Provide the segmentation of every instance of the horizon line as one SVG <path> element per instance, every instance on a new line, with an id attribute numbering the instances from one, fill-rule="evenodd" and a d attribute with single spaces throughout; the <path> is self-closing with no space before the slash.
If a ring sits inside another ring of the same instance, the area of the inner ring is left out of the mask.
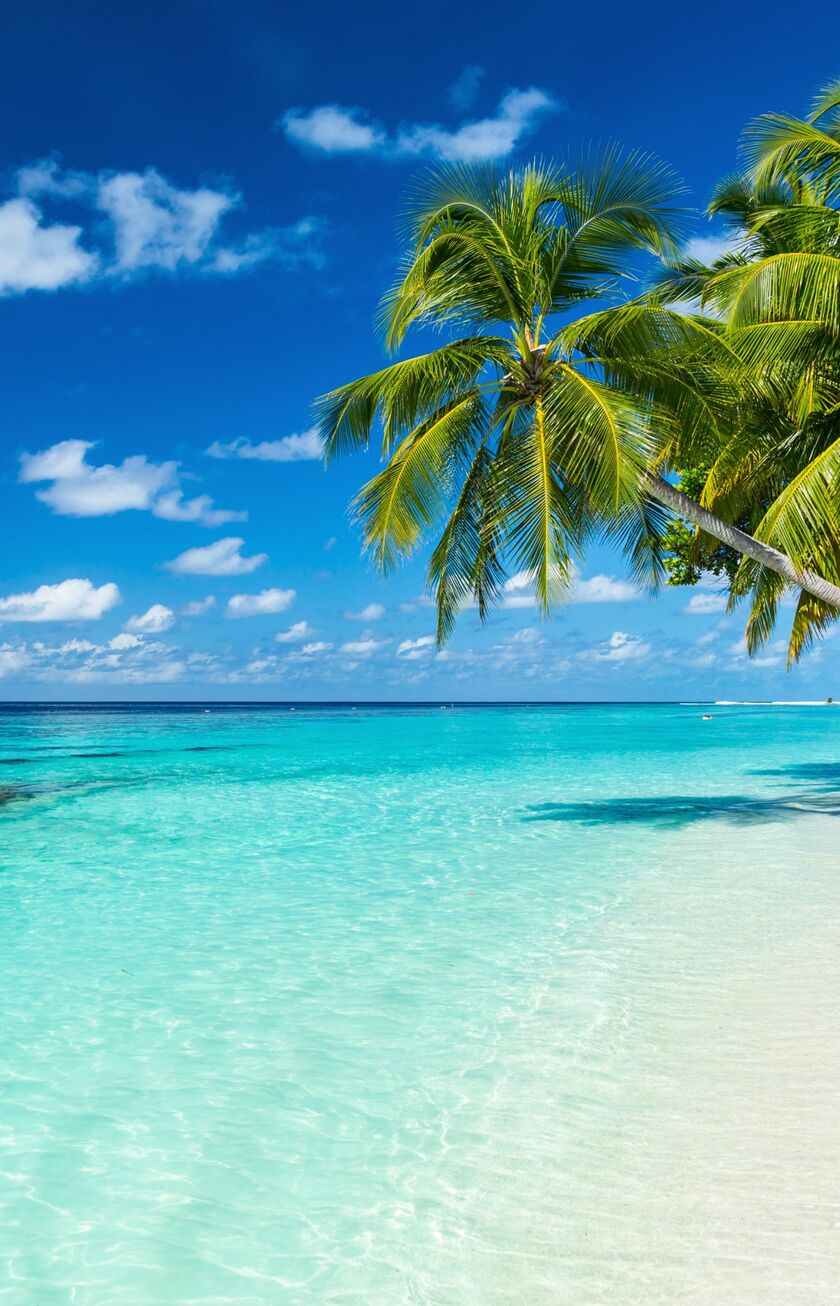
<path id="1" fill-rule="evenodd" d="M 556 699 L 457 699 L 448 697 L 431 699 L 215 699 L 208 698 L 188 699 L 18 699 L 0 700 L 0 710 L 24 707 L 189 707 L 193 706 L 229 708 L 244 707 L 469 707 L 610 706 L 700 706 L 709 705 L 726 706 L 749 705 L 833 705 L 830 697 L 805 700 L 768 700 L 708 699 L 686 700 L 664 699 L 604 699 L 582 700 Z"/>

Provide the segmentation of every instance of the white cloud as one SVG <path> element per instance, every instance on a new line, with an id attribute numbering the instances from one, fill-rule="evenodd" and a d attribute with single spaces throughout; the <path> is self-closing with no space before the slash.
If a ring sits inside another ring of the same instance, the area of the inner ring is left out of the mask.
<path id="1" fill-rule="evenodd" d="M 370 638 L 361 640 L 347 642 L 341 645 L 341 651 L 354 656 L 365 657 L 369 656 L 390 642 L 389 638 L 379 641 Z"/>
<path id="2" fill-rule="evenodd" d="M 370 120 L 363 110 L 335 105 L 322 105 L 308 111 L 297 109 L 288 111 L 278 123 L 291 143 L 327 154 L 381 154 L 386 156 L 427 155 L 449 161 L 475 162 L 503 158 L 513 150 L 520 140 L 533 131 L 541 117 L 560 108 L 559 104 L 545 91 L 533 87 L 508 91 L 501 99 L 493 116 L 465 122 L 451 130 L 436 124 L 402 124 L 390 135 L 380 123 Z"/>
<path id="3" fill-rule="evenodd" d="M 15 176 L 16 195 L 0 206 L 0 295 L 35 289 L 48 290 L 101 277 L 128 279 L 153 271 L 173 274 L 185 270 L 209 274 L 231 275 L 270 261 L 291 269 L 323 265 L 320 239 L 324 229 L 324 220 L 306 215 L 286 227 L 266 228 L 223 243 L 220 228 L 230 214 L 241 206 L 241 197 L 230 189 L 201 186 L 192 189 L 177 187 L 151 166 L 142 173 L 131 171 L 72 172 L 62 170 L 53 158 L 19 168 Z M 57 205 L 69 202 L 91 213 L 86 227 L 47 223 L 37 201 Z M 87 249 L 80 243 L 84 237 L 93 248 Z"/>
<path id="4" fill-rule="evenodd" d="M 254 595 L 242 594 L 232 596 L 228 601 L 225 615 L 230 618 L 246 617 L 276 613 L 284 611 L 292 604 L 297 592 L 293 589 L 270 588 Z"/>
<path id="5" fill-rule="evenodd" d="M 684 247 L 682 252 L 684 257 L 697 260 L 708 266 L 724 255 L 732 252 L 736 247 L 736 240 L 731 234 L 721 236 L 701 236 L 691 238 Z"/>
<path id="6" fill-rule="evenodd" d="M 417 125 L 402 127 L 397 136 L 397 152 L 411 154 L 428 154 L 447 161 L 478 162 L 504 158 L 513 150 L 521 139 L 533 131 L 541 117 L 558 108 L 556 101 L 544 91 L 533 87 L 525 90 L 511 90 L 503 96 L 494 116 L 465 123 L 452 131 L 437 126 Z"/>
<path id="7" fill-rule="evenodd" d="M 0 678 L 4 677 L 27 666 L 30 661 L 30 656 L 24 647 L 16 647 L 3 643 L 0 647 Z"/>
<path id="8" fill-rule="evenodd" d="M 735 641 L 731 644 L 728 651 L 732 659 L 730 669 L 734 671 L 748 672 L 754 669 L 766 669 L 782 665 L 786 659 L 787 647 L 784 640 L 776 640 L 767 646 L 761 655 L 752 657 L 748 654 L 745 639 Z"/>
<path id="9" fill-rule="evenodd" d="M 400 611 L 407 613 L 411 613 L 419 610 L 433 608 L 435 605 L 434 599 L 427 595 L 422 594 L 411 600 L 400 603 Z"/>
<path id="10" fill-rule="evenodd" d="M 73 578 L 53 585 L 43 584 L 32 592 L 15 594 L 0 599 L 0 622 L 27 622 L 97 620 L 122 600 L 117 584 L 107 583 L 95 588 L 90 580 Z"/>
<path id="11" fill-rule="evenodd" d="M 205 615 L 215 606 L 216 600 L 214 595 L 208 595 L 205 599 L 192 601 L 186 604 L 181 610 L 182 615 L 189 617 L 196 617 Z"/>
<path id="12" fill-rule="evenodd" d="M 37 492 L 37 497 L 61 514 L 80 516 L 110 515 L 129 509 L 150 509 L 156 497 L 163 488 L 173 484 L 177 476 L 177 464 L 173 462 L 158 464 L 148 462 L 144 455 L 126 458 L 119 466 L 106 464 L 96 468 L 86 461 L 87 451 L 93 447 L 91 442 L 75 439 L 61 442 L 39 453 L 21 455 L 20 481 L 26 483 L 49 480 L 53 482 L 48 488 Z"/>
<path id="13" fill-rule="evenodd" d="M 435 636 L 427 635 L 413 640 L 409 639 L 402 641 L 396 650 L 397 656 L 405 660 L 419 660 L 431 652 L 435 644 Z"/>
<path id="14" fill-rule="evenodd" d="M 382 619 L 386 614 L 386 609 L 384 605 L 375 602 L 367 605 L 357 612 L 346 611 L 344 615 L 346 619 L 350 620 L 367 621 L 376 621 Z"/>
<path id="15" fill-rule="evenodd" d="M 185 501 L 180 490 L 160 496 L 154 501 L 151 507 L 152 514 L 164 520 L 180 522 L 190 522 L 212 527 L 223 525 L 235 521 L 245 521 L 248 517 L 247 511 L 224 510 L 213 507 L 213 500 L 210 496 L 202 495 Z"/>
<path id="16" fill-rule="evenodd" d="M 112 223 L 116 257 L 113 272 L 133 272 L 147 268 L 158 268 L 174 272 L 182 263 L 195 264 L 205 257 L 214 238 L 222 216 L 238 203 L 236 196 L 202 187 L 192 191 L 179 189 L 168 182 L 151 167 L 143 174 L 128 172 L 115 174 L 100 181 L 97 191 L 96 206 L 108 216 Z"/>
<path id="17" fill-rule="evenodd" d="M 207 270 L 224 275 L 233 275 L 270 261 L 288 270 L 297 271 L 305 267 L 320 269 L 325 265 L 326 259 L 320 241 L 327 229 L 326 220 L 315 216 L 307 216 L 286 227 L 272 227 L 250 235 L 236 245 L 219 248 Z"/>
<path id="18" fill-rule="evenodd" d="M 641 636 L 631 635 L 621 631 L 615 631 L 608 639 L 594 648 L 581 651 L 578 656 L 582 658 L 602 662 L 620 662 L 634 660 L 640 660 L 648 656 L 652 650 L 652 645 L 644 641 Z"/>
<path id="19" fill-rule="evenodd" d="M 305 644 L 300 651 L 300 654 L 308 657 L 331 649 L 334 646 L 328 642 L 318 641 Z"/>
<path id="20" fill-rule="evenodd" d="M 511 609 L 536 607 L 536 598 L 533 591 L 533 577 L 530 571 L 522 571 L 510 577 L 503 585 L 501 606 Z"/>
<path id="21" fill-rule="evenodd" d="M 586 579 L 575 575 L 571 589 L 564 596 L 564 602 L 578 604 L 633 601 L 640 598 L 640 593 L 632 583 L 602 574 Z M 532 574 L 527 570 L 514 574 L 503 586 L 502 607 L 510 609 L 532 608 L 537 606 Z"/>
<path id="22" fill-rule="evenodd" d="M 126 630 L 145 633 L 162 633 L 170 629 L 174 623 L 175 618 L 173 610 L 162 604 L 158 603 L 151 606 L 145 613 L 131 617 L 126 623 Z"/>
<path id="23" fill-rule="evenodd" d="M 263 553 L 247 558 L 241 556 L 240 550 L 244 543 L 244 539 L 237 537 L 227 537 L 207 546 L 188 549 L 166 564 L 167 569 L 177 574 L 185 575 L 236 576 L 251 573 L 268 560 L 268 555 Z"/>
<path id="24" fill-rule="evenodd" d="M 127 456 L 120 465 L 104 464 L 96 466 L 87 461 L 87 452 L 94 447 L 93 442 L 70 438 L 34 454 L 25 453 L 21 456 L 19 480 L 23 483 L 52 482 L 47 488 L 36 491 L 36 497 L 60 515 L 83 517 L 107 516 L 128 510 L 150 511 L 153 515 L 166 520 L 196 522 L 210 527 L 246 519 L 248 513 L 216 509 L 211 498 L 205 495 L 186 500 L 180 487 L 180 464 L 175 461 L 152 463 L 143 455 Z"/>
<path id="25" fill-rule="evenodd" d="M 27 666 L 27 679 L 42 682 L 57 682 L 67 684 L 127 684 L 164 683 L 182 679 L 188 671 L 208 681 L 227 679 L 222 665 L 214 655 L 196 652 L 181 657 L 176 648 L 153 639 L 123 633 L 102 644 L 74 638 L 56 646 L 37 640 L 27 649 L 26 645 L 0 645 L 0 675 L 3 671 L 2 649 L 14 650 L 14 664 Z"/>
<path id="26" fill-rule="evenodd" d="M 32 290 L 54 290 L 67 285 L 86 281 L 96 272 L 98 257 L 80 245 L 81 227 L 68 225 L 44 225 L 42 211 L 28 199 L 15 197 L 0 206 L 0 294 L 17 294 Z"/>
<path id="27" fill-rule="evenodd" d="M 687 605 L 683 608 L 683 612 L 690 615 L 706 615 L 718 613 L 727 610 L 727 599 L 725 595 L 708 592 L 700 592 L 691 596 Z"/>
<path id="28" fill-rule="evenodd" d="M 569 597 L 570 602 L 579 604 L 609 602 L 622 602 L 636 600 L 642 597 L 637 589 L 631 582 L 600 574 L 587 579 L 576 579 Z"/>
<path id="29" fill-rule="evenodd" d="M 333 104 L 325 104 L 308 111 L 293 108 L 285 113 L 279 123 L 289 140 L 303 147 L 327 153 L 368 153 L 385 145 L 387 140 L 385 130 L 378 124 L 369 122 L 361 108 L 347 108 Z"/>
<path id="30" fill-rule="evenodd" d="M 20 195 L 30 197 L 51 197 L 78 200 L 83 198 L 89 193 L 91 186 L 91 175 L 86 173 L 62 170 L 56 158 L 47 157 L 18 169 L 16 176 L 17 190 Z"/>
<path id="31" fill-rule="evenodd" d="M 303 620 L 295 623 L 289 627 L 286 631 L 279 633 L 275 636 L 276 641 L 280 643 L 293 643 L 302 642 L 312 636 L 315 632 L 309 625 L 307 621 Z"/>
<path id="32" fill-rule="evenodd" d="M 252 660 L 245 666 L 244 671 L 250 674 L 262 675 L 267 672 L 277 672 L 278 668 L 277 659 L 273 656 L 265 658 Z"/>
<path id="33" fill-rule="evenodd" d="M 205 452 L 209 455 L 219 459 L 235 458 L 275 462 L 320 461 L 323 457 L 323 446 L 320 436 L 313 427 L 303 432 L 290 435 L 274 441 L 265 441 L 254 444 L 243 438 L 227 443 L 214 441 Z"/>

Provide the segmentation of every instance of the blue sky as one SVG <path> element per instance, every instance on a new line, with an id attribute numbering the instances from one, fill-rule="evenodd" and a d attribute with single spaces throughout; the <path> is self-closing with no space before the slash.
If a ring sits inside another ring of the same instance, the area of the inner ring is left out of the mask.
<path id="1" fill-rule="evenodd" d="M 570 698 L 822 697 L 840 693 L 840 658 L 831 640 L 790 676 L 777 643 L 751 664 L 743 654 L 742 623 L 713 589 L 667 591 L 653 602 L 634 593 L 620 559 L 601 549 L 581 560 L 575 602 L 542 624 L 521 578 L 485 628 L 467 611 L 449 649 L 435 654 L 422 557 L 383 582 L 363 559 L 346 504 L 377 463 L 373 455 L 322 468 L 311 431 L 310 403 L 320 392 L 380 365 L 372 313 L 395 268 L 397 217 L 410 180 L 430 159 L 476 157 L 518 160 L 608 138 L 660 154 L 684 175 L 699 210 L 718 175 L 734 167 L 737 136 L 748 118 L 768 109 L 801 112 L 815 88 L 840 72 L 821 33 L 833 30 L 834 6 L 812 3 L 806 32 L 796 7 L 603 3 L 587 11 L 428 3 L 419 10 L 383 4 L 288 6 L 272 3 L 15 3 L 4 6 L 0 197 L 0 326 L 4 372 L 0 488 L 6 539 L 0 581 L 0 694 L 7 698 Z M 695 238 L 716 237 L 698 214 Z"/>

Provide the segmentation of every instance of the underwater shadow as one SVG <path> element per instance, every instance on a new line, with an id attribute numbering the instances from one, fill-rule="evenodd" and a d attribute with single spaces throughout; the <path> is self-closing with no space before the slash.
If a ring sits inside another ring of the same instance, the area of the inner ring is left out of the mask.
<path id="1" fill-rule="evenodd" d="M 551 821 L 576 823 L 590 826 L 616 824 L 645 824 L 668 828 L 676 828 L 711 819 L 723 819 L 737 825 L 748 825 L 779 819 L 786 820 L 817 813 L 840 816 L 840 793 L 788 796 L 766 799 L 756 799 L 740 795 L 700 796 L 671 795 L 647 797 L 617 798 L 585 802 L 553 802 L 530 805 L 523 820 L 527 822 Z"/>
<path id="2" fill-rule="evenodd" d="M 0 785 L 0 808 L 15 802 L 26 799 L 32 796 L 30 789 L 24 786 L 12 785 Z"/>
<path id="3" fill-rule="evenodd" d="M 790 779 L 794 781 L 806 781 L 840 785 L 840 762 L 805 762 L 803 763 L 794 763 L 778 768 L 766 768 L 754 770 L 750 774 Z"/>

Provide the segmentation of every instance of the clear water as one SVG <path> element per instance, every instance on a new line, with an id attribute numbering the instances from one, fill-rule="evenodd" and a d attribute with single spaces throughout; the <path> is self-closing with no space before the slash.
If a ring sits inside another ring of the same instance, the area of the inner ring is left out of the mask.
<path id="1" fill-rule="evenodd" d="M 299 708 L 3 709 L 0 721 L 0 1302 L 17 1306 L 272 1303 L 470 1304 L 475 1303 L 836 1302 L 840 1297 L 836 1030 L 840 713 L 830 708 L 717 707 L 709 723 L 698 707 Z"/>

